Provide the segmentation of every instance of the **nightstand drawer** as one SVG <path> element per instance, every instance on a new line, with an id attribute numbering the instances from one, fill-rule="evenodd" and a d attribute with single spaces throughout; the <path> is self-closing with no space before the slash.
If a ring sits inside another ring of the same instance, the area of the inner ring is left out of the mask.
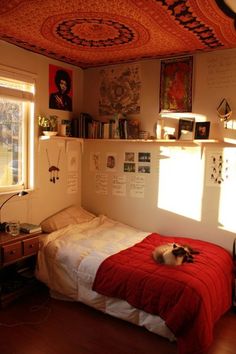
<path id="1" fill-rule="evenodd" d="M 39 238 L 37 237 L 33 237 L 35 238 L 31 238 L 26 240 L 21 241 L 23 242 L 23 256 L 27 256 L 32 254 L 36 254 L 38 252 L 39 246 Z"/>
<path id="2" fill-rule="evenodd" d="M 5 265 L 9 263 L 13 262 L 22 257 L 22 244 L 21 242 L 18 242 L 11 244 L 0 247 L 2 248 L 2 265 Z"/>

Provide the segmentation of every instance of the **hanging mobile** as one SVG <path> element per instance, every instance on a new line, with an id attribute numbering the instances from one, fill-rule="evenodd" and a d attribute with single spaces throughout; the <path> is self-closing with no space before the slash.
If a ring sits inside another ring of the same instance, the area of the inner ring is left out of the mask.
<path id="1" fill-rule="evenodd" d="M 56 183 L 56 180 L 59 180 L 59 176 L 58 174 L 60 170 L 59 167 L 59 163 L 60 159 L 61 149 L 59 151 L 58 155 L 57 166 L 51 165 L 50 161 L 49 156 L 48 150 L 46 149 L 47 156 L 49 168 L 48 170 L 50 174 L 50 182 Z"/>

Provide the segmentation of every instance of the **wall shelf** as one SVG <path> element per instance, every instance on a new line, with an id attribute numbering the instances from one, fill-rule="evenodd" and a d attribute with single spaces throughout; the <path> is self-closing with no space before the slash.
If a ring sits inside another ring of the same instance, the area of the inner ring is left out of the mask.
<path id="1" fill-rule="evenodd" d="M 142 139 L 88 139 L 72 137 L 62 136 L 39 136 L 39 140 L 45 141 L 49 140 L 60 141 L 74 141 L 78 142 L 82 144 L 85 142 L 105 142 L 128 143 L 145 143 L 162 145 L 173 146 L 202 146 L 200 147 L 212 145 L 226 147 L 236 147 L 236 140 L 230 139 L 230 141 L 226 139 L 222 140 L 214 139 L 204 139 L 186 140 L 164 139 L 146 139 L 148 140 Z"/>
<path id="2" fill-rule="evenodd" d="M 46 136 L 42 135 L 44 136 L 39 136 L 39 140 L 43 141 L 50 140 L 65 141 L 65 140 L 68 141 L 75 141 L 83 143 L 84 139 L 80 138 L 73 137 L 61 136 Z"/>

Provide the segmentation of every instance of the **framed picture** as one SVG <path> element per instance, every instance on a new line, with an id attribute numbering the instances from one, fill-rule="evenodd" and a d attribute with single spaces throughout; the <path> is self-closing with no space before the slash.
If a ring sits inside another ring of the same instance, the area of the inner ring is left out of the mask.
<path id="1" fill-rule="evenodd" d="M 196 122 L 195 133 L 195 139 L 208 139 L 210 130 L 210 122 L 208 121 L 206 122 Z"/>
<path id="2" fill-rule="evenodd" d="M 179 126 L 178 135 L 178 139 L 183 140 L 193 140 L 194 138 L 194 128 L 195 118 L 185 118 L 183 119 L 179 119 Z"/>
<path id="3" fill-rule="evenodd" d="M 188 56 L 190 57 L 186 57 L 175 59 L 162 60 L 161 63 L 160 86 L 160 112 L 192 112 L 192 82 L 193 60 L 193 56 Z"/>

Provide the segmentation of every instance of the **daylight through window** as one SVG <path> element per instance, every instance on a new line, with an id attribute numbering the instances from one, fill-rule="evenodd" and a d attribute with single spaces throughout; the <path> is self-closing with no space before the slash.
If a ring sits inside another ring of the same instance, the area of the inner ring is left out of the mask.
<path id="1" fill-rule="evenodd" d="M 33 116 L 34 94 L 34 82 L 30 79 L 19 79 L 15 73 L 11 75 L 8 71 L 6 76 L 0 71 L 0 192 L 4 192 L 17 190 L 25 188 L 30 188 L 30 181 L 32 180 L 30 173 L 29 162 L 31 158 L 31 153 L 32 143 L 31 139 L 32 133 L 31 129 Z"/>

